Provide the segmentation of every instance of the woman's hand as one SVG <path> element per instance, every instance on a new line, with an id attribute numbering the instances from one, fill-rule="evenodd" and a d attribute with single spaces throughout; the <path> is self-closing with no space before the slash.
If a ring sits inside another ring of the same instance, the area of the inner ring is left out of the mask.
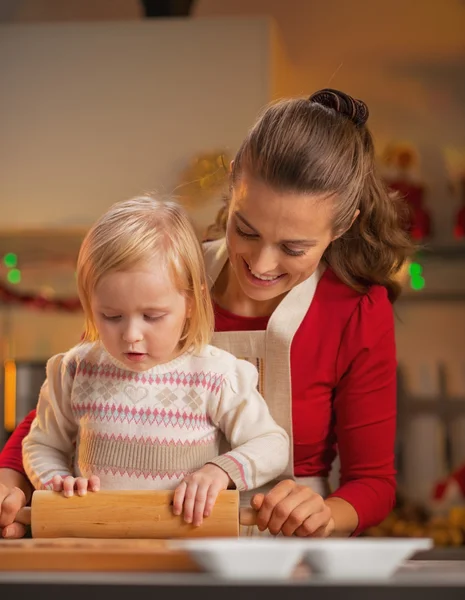
<path id="1" fill-rule="evenodd" d="M 258 511 L 257 520 L 257 525 L 260 531 L 268 529 L 273 536 L 281 533 L 286 536 L 313 537 L 328 537 L 334 531 L 334 523 L 331 510 L 322 497 L 307 486 L 299 484 L 292 480 L 282 480 L 266 494 L 256 494 L 251 500 L 251 506 Z"/>
<path id="2" fill-rule="evenodd" d="M 86 495 L 87 491 L 97 492 L 100 488 L 100 481 L 99 477 L 93 475 L 88 479 L 81 477 L 76 478 L 69 476 L 63 477 L 58 475 L 52 478 L 52 485 L 53 491 L 62 492 L 65 497 L 72 497 L 76 489 L 77 495 L 82 496 Z"/>
<path id="3" fill-rule="evenodd" d="M 220 491 L 227 489 L 231 481 L 229 475 L 219 467 L 213 464 L 206 464 L 205 466 L 185 477 L 175 490 L 173 501 L 173 513 L 178 516 L 183 512 L 185 522 L 198 526 L 202 524 L 204 518 L 210 515 L 218 495 Z"/>
<path id="4" fill-rule="evenodd" d="M 25 526 L 14 521 L 18 511 L 26 505 L 26 497 L 24 492 L 18 487 L 11 487 L 0 483 L 0 535 L 4 538 L 12 539 L 16 538 L 20 538 L 24 536 L 26 532 Z"/>

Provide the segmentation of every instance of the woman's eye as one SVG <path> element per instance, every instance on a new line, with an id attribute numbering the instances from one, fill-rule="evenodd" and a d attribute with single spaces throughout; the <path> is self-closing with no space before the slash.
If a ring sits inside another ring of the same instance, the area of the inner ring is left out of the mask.
<path id="1" fill-rule="evenodd" d="M 285 253 L 291 256 L 302 256 L 306 254 L 306 251 L 304 250 L 298 250 L 300 251 L 294 250 L 286 246 L 283 246 L 282 248 Z"/>
<path id="2" fill-rule="evenodd" d="M 242 237 L 251 239 L 252 238 L 257 238 L 258 236 L 257 234 L 251 233 L 247 233 L 245 232 L 236 225 L 235 230 L 236 228 L 236 233 Z"/>
<path id="3" fill-rule="evenodd" d="M 248 239 L 258 239 L 259 235 L 255 233 L 248 233 L 244 231 L 237 225 L 235 225 L 235 229 L 237 234 L 242 237 Z M 306 254 L 306 250 L 296 250 L 292 249 L 287 246 L 282 246 L 282 250 L 288 255 L 293 256 L 302 256 Z"/>

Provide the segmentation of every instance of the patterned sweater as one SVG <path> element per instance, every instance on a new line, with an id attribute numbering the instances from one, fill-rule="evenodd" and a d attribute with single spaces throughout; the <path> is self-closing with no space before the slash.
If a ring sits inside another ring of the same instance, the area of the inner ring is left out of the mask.
<path id="1" fill-rule="evenodd" d="M 256 488 L 279 476 L 286 467 L 289 454 L 289 439 L 285 432 L 272 418 L 265 402 L 257 390 L 258 371 L 250 363 L 212 346 L 206 346 L 200 354 L 186 353 L 166 364 L 156 366 L 143 372 L 132 371 L 109 355 L 100 342 L 80 344 L 66 353 L 54 356 L 47 363 L 46 380 L 40 392 L 37 414 L 28 435 L 23 442 L 23 461 L 28 476 L 36 488 L 49 488 L 54 475 L 99 476 L 102 489 L 174 489 L 183 477 L 207 463 L 214 463 L 226 471 L 240 491 Z M 220 443 L 224 436 L 229 444 L 229 451 L 220 456 Z"/>

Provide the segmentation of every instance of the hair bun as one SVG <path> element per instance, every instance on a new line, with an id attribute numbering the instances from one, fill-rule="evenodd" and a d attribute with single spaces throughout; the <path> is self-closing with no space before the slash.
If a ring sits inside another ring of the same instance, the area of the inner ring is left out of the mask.
<path id="1" fill-rule="evenodd" d="M 358 126 L 364 125 L 367 121 L 369 114 L 368 106 L 362 101 L 351 97 L 343 92 L 336 90 L 327 88 L 318 91 L 310 96 L 309 101 L 313 103 L 317 103 L 332 109 L 348 118 Z"/>

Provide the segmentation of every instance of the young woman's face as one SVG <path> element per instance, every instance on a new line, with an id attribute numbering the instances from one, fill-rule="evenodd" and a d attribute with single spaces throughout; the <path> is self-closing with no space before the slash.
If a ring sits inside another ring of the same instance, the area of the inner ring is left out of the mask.
<path id="1" fill-rule="evenodd" d="M 285 293 L 312 275 L 317 268 L 324 252 L 334 237 L 331 225 L 331 201 L 322 195 L 314 195 L 277 192 L 267 185 L 243 173 L 232 194 L 226 237 L 231 266 L 245 295 L 256 301 L 268 301 Z"/>

